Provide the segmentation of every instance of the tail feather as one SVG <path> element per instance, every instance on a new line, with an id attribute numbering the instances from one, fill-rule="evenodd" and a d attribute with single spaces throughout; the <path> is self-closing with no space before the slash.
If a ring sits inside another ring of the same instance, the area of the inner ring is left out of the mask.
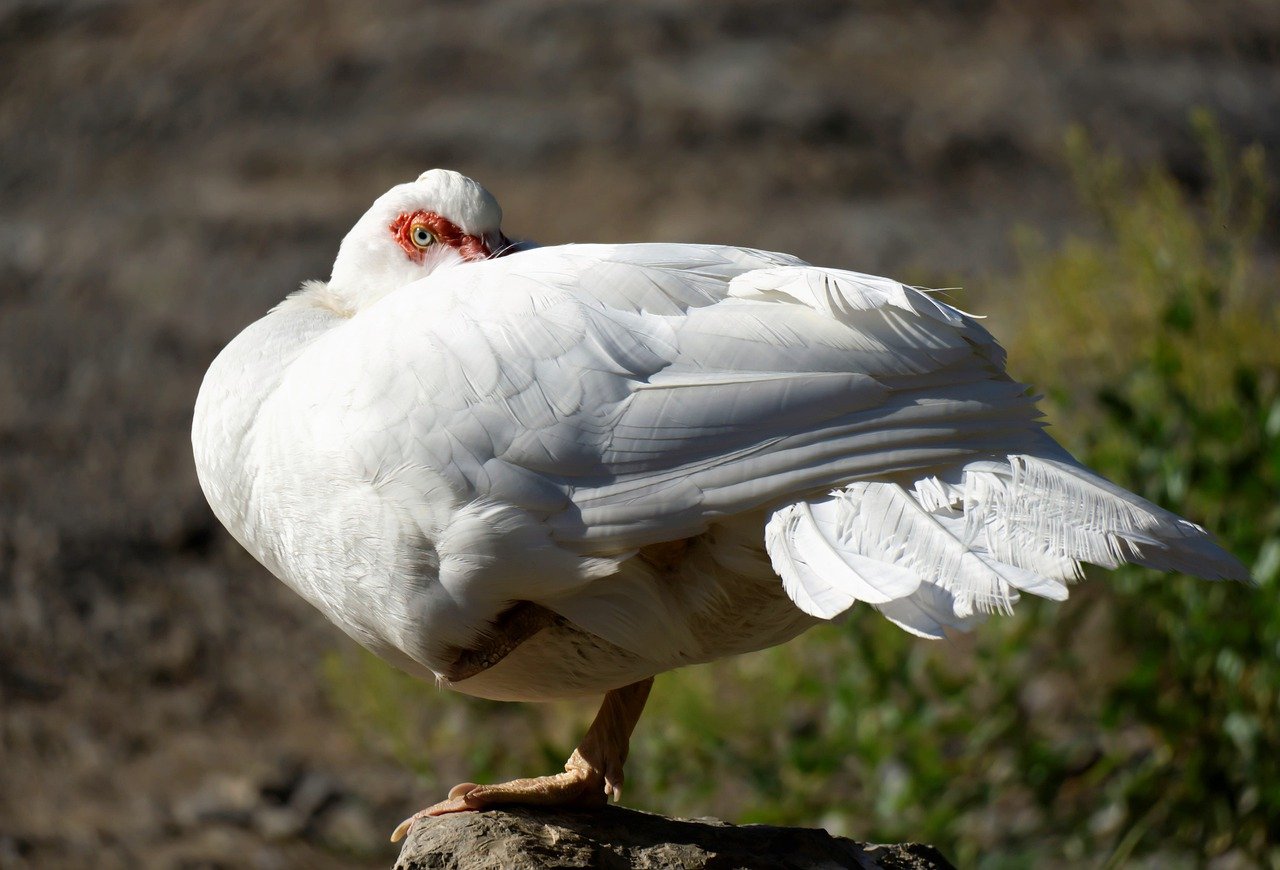
<path id="1" fill-rule="evenodd" d="M 826 505 L 798 502 L 774 512 L 766 527 L 766 546 L 775 570 L 783 580 L 786 591 L 795 604 L 808 614 L 825 619 L 834 618 L 860 600 L 875 604 L 884 603 L 908 596 L 920 585 L 919 577 L 907 570 L 891 563 L 883 563 L 833 540 L 830 523 L 820 526 L 814 508 L 821 512 Z"/>
<path id="2" fill-rule="evenodd" d="M 1079 466 L 1056 460 L 1023 455 L 1010 457 L 1010 512 L 1007 521 L 1018 543 L 1026 541 L 1077 561 L 1113 568 L 1127 562 L 1214 579 L 1251 580 L 1248 571 L 1236 558 L 1218 546 L 1204 528 L 1181 518 Z"/>
<path id="3" fill-rule="evenodd" d="M 967 629 L 991 612 L 1010 612 L 1021 591 L 1058 601 L 1067 598 L 1067 584 L 1083 577 L 1081 562 L 1113 568 L 1128 562 L 1215 579 L 1249 580 L 1245 567 L 1216 544 L 1205 530 L 1066 460 L 1016 454 L 1004 460 L 975 460 L 948 476 L 917 479 L 910 489 L 885 481 L 855 481 L 823 498 L 792 504 L 773 512 L 766 533 L 766 547 L 790 597 L 803 611 L 830 619 L 860 600 L 872 604 L 905 630 L 927 637 L 940 637 L 946 627 Z"/>
<path id="4" fill-rule="evenodd" d="M 975 613 L 965 617 L 958 617 L 955 613 L 955 598 L 947 591 L 931 584 L 922 584 L 915 594 L 875 607 L 889 620 L 911 634 L 928 639 L 944 639 L 946 627 L 968 632 L 987 620 L 987 614 Z"/>

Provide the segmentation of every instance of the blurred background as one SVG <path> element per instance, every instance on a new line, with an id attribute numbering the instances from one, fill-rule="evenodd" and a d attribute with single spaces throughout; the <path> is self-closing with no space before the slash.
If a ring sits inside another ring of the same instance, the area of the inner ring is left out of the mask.
<path id="1" fill-rule="evenodd" d="M 1093 576 L 1063 607 L 1035 601 L 973 635 L 931 645 L 863 612 L 767 653 L 660 677 L 634 743 L 625 802 L 648 811 L 814 826 L 868 841 L 932 841 L 963 867 L 1280 867 L 1280 319 L 1280 227 L 1265 153 L 1280 154 L 1280 3 L 1173 0 L 876 2 L 489 0 L 352 4 L 320 0 L 0 0 L 0 867 L 387 867 L 392 825 L 459 780 L 555 771 L 594 712 L 594 703 L 520 706 L 476 702 L 413 683 L 366 656 L 241 551 L 214 521 L 197 487 L 188 441 L 192 404 L 207 363 L 232 336 L 305 279 L 326 277 L 340 238 L 376 195 L 434 165 L 479 178 L 504 204 L 508 234 L 557 242 L 667 240 L 741 243 L 944 288 L 960 307 L 981 312 L 1011 351 L 1010 371 L 1042 388 L 1054 435 L 1108 476 L 1213 529 L 1257 574 L 1258 590 L 1133 571 Z"/>

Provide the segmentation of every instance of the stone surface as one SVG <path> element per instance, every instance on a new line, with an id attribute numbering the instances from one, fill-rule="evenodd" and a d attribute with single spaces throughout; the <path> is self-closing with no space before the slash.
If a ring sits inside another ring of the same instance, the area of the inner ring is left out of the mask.
<path id="1" fill-rule="evenodd" d="M 517 870 L 540 868 L 608 868 L 614 870 L 677 868 L 684 870 L 730 870 L 736 868 L 791 870 L 853 868 L 909 868 L 913 870 L 942 870 L 953 866 L 932 847 L 918 844 L 870 845 L 831 835 L 824 830 L 756 825 L 734 826 L 715 819 L 677 819 L 615 807 L 592 813 L 567 813 L 519 809 L 447 815 L 418 823 L 406 840 L 393 870 L 477 870 L 484 867 Z"/>

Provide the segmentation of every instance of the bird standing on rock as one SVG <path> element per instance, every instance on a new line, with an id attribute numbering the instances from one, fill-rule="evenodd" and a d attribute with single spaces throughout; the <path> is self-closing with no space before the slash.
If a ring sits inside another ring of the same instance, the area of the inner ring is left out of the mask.
<path id="1" fill-rule="evenodd" d="M 434 169 L 378 198 L 343 240 L 329 282 L 309 282 L 233 340 L 209 368 L 197 401 L 192 439 L 201 485 L 217 517 L 254 557 L 358 642 L 399 668 L 463 693 L 494 699 L 537 700 L 606 693 L 599 714 L 560 774 L 493 785 L 464 783 L 396 829 L 397 840 L 421 817 L 510 803 L 594 807 L 619 794 L 628 744 L 656 673 L 784 642 L 862 601 L 914 635 L 936 639 L 1010 609 L 1022 592 L 1062 601 L 1084 562 L 1110 567 L 1129 562 L 1211 578 L 1248 579 L 1246 570 L 1196 526 L 1089 472 L 1046 434 L 1029 390 L 1005 374 L 1003 349 L 972 317 L 897 281 L 808 264 L 792 256 L 736 247 L 686 244 L 515 246 L 503 235 L 499 205 L 479 184 L 456 173 Z"/>

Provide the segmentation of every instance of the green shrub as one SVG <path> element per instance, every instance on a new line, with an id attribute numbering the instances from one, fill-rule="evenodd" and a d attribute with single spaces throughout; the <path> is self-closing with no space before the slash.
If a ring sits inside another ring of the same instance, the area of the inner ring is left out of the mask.
<path id="1" fill-rule="evenodd" d="M 1262 154 L 1254 148 L 1235 156 L 1205 116 L 1193 120 L 1205 150 L 1209 181 L 1194 197 L 1159 167 L 1138 173 L 1071 133 L 1067 150 L 1083 201 L 1097 220 L 1095 232 L 1051 247 L 1023 233 L 1024 269 L 999 296 L 993 327 L 1009 344 L 1014 375 L 1051 389 L 1044 403 L 1058 439 L 1108 477 L 1208 526 L 1256 571 L 1259 590 L 1132 569 L 1092 578 L 1063 607 L 1025 600 L 1013 618 L 994 618 L 977 633 L 934 644 L 911 638 L 865 607 L 782 648 L 662 676 L 633 743 L 626 802 L 656 811 L 815 826 L 867 840 L 933 841 L 963 866 L 1040 866 L 1118 863 L 1144 856 L 1152 865 L 1195 864 L 1224 853 L 1280 867 L 1280 597 L 1280 327 L 1276 306 L 1277 275 L 1259 275 L 1254 246 L 1268 200 Z M 370 657 L 342 654 L 327 664 L 333 695 L 366 737 L 424 772 L 428 787 L 442 792 L 456 779 L 522 776 L 557 769 L 594 712 L 589 705 L 496 706 L 449 695 L 396 675 Z"/>
<path id="2" fill-rule="evenodd" d="M 1269 199 L 1262 150 L 1252 147 L 1236 158 L 1206 115 L 1192 119 L 1206 155 L 1208 179 L 1204 192 L 1193 200 L 1161 169 L 1134 176 L 1114 157 L 1095 154 L 1078 132 L 1068 142 L 1079 189 L 1100 221 L 1100 239 L 1028 255 L 1028 277 L 1040 290 L 1021 314 L 1012 353 L 1021 373 L 1038 383 L 1064 383 L 1063 371 L 1073 373 L 1069 389 L 1051 394 L 1048 408 L 1068 446 L 1111 479 L 1209 526 L 1231 550 L 1252 563 L 1261 588 L 1253 591 L 1133 569 L 1118 573 L 1095 604 L 1112 624 L 1112 640 L 1124 666 L 1109 677 L 1100 711 L 1108 729 L 1141 728 L 1151 735 L 1150 749 L 1098 780 L 1098 799 L 1116 808 L 1124 834 L 1113 847 L 1122 859 L 1129 851 L 1178 848 L 1193 856 L 1237 850 L 1260 861 L 1280 836 L 1280 598 L 1276 597 L 1280 550 L 1280 319 L 1277 274 L 1262 275 L 1253 252 Z M 1075 349 L 1062 350 L 1062 337 L 1087 336 Z"/>

